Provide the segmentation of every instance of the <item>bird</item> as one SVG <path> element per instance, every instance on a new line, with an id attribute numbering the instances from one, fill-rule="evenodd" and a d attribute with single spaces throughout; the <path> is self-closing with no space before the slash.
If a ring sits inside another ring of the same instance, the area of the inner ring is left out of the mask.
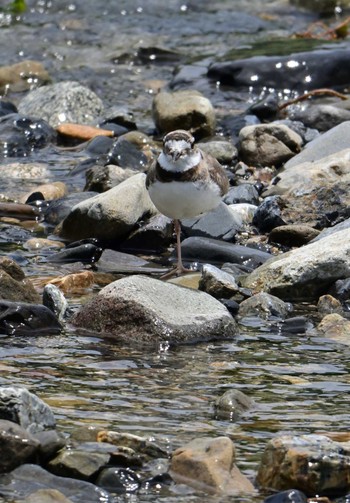
<path id="1" fill-rule="evenodd" d="M 162 279 L 191 272 L 191 269 L 184 268 L 181 252 L 181 219 L 197 217 L 216 208 L 229 188 L 229 181 L 224 169 L 216 159 L 195 145 L 195 139 L 192 134 L 185 130 L 179 129 L 167 133 L 163 139 L 163 149 L 148 171 L 146 178 L 146 186 L 151 200 L 159 212 L 173 220 L 176 237 L 177 265 L 173 270 L 163 276 Z"/>

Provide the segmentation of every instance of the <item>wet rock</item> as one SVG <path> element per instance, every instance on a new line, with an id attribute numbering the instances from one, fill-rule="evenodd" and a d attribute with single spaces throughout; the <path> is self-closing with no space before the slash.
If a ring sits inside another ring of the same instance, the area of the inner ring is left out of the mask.
<path id="1" fill-rule="evenodd" d="M 11 472 L 0 477 L 0 482 L 2 494 L 12 498 L 14 497 L 24 499 L 34 492 L 44 489 L 56 490 L 61 492 L 67 498 L 75 502 L 83 501 L 91 503 L 111 503 L 115 500 L 108 492 L 88 482 L 69 478 L 56 476 L 48 472 L 39 466 L 31 464 L 25 464 L 17 468 Z"/>
<path id="2" fill-rule="evenodd" d="M 50 284 L 59 288 L 63 292 L 70 295 L 75 294 L 84 293 L 87 289 L 91 289 L 94 284 L 95 280 L 94 273 L 91 271 L 81 271 L 83 272 L 74 273 L 66 275 L 61 277 L 55 278 L 50 280 Z M 46 287 L 50 285 L 46 285 Z"/>
<path id="3" fill-rule="evenodd" d="M 329 104 L 325 104 L 321 105 L 313 105 L 297 111 L 294 111 L 292 115 L 293 119 L 303 122 L 308 127 L 317 129 L 321 132 L 325 132 L 342 123 L 350 120 L 350 110 L 343 109 Z"/>
<path id="4" fill-rule="evenodd" d="M 256 166 L 273 166 L 278 167 L 300 151 L 302 144 L 302 140 L 300 136 L 293 131 L 287 126 L 280 124 L 269 123 L 271 124 L 261 124 L 253 126 L 247 126 L 242 129 L 239 134 L 240 146 L 239 148 L 241 160 L 249 165 Z"/>
<path id="5" fill-rule="evenodd" d="M 50 284 L 45 285 L 43 292 L 43 305 L 50 309 L 55 315 L 61 322 L 64 318 L 68 308 L 68 303 L 61 290 L 54 284 L 48 283 Z"/>
<path id="6" fill-rule="evenodd" d="M 23 248 L 25 249 L 34 251 L 35 250 L 55 250 L 64 248 L 64 243 L 57 241 L 49 239 L 43 238 L 31 238 L 33 239 L 29 239 L 23 244 Z"/>
<path id="7" fill-rule="evenodd" d="M 242 203 L 246 203 L 257 206 L 260 202 L 259 198 L 259 194 L 257 188 L 253 184 L 249 183 L 244 183 L 237 186 L 231 187 L 228 192 L 223 198 L 223 202 L 229 205 L 233 204 Z"/>
<path id="8" fill-rule="evenodd" d="M 17 386 L 0 386 L 0 418 L 9 421 L 17 423 L 28 432 L 32 434 L 55 427 L 55 419 L 50 407 L 34 394 L 28 391 L 25 387 Z"/>
<path id="9" fill-rule="evenodd" d="M 129 178 L 138 173 L 133 169 L 123 168 L 117 165 L 107 164 L 109 165 L 103 166 L 96 165 L 86 171 L 86 177 L 87 180 L 84 189 L 86 191 L 104 192 L 116 186 Z"/>
<path id="10" fill-rule="evenodd" d="M 89 480 L 110 462 L 110 454 L 98 452 L 90 452 L 82 451 L 78 449 L 70 448 L 70 449 L 62 449 L 56 457 L 49 461 L 48 466 L 49 470 L 56 475 L 84 480 Z"/>
<path id="11" fill-rule="evenodd" d="M 172 455 L 169 470 L 171 477 L 178 483 L 184 483 L 207 493 L 225 494 L 254 493 L 254 488 L 250 481 L 241 473 L 235 464 L 235 448 L 233 442 L 227 437 L 219 437 L 215 438 L 199 438 L 192 441 L 183 447 L 174 451 Z"/>
<path id="12" fill-rule="evenodd" d="M 122 468 L 110 467 L 102 470 L 98 477 L 96 481 L 97 485 L 113 493 L 130 493 L 134 492 L 138 490 L 140 486 L 140 480 L 138 476 L 134 471 L 129 468 Z"/>
<path id="13" fill-rule="evenodd" d="M 39 441 L 40 445 L 39 446 L 38 454 L 40 462 L 44 463 L 55 456 L 58 452 L 66 446 L 66 442 L 62 434 L 60 434 L 55 430 L 47 430 L 38 432 L 33 435 L 35 439 Z"/>
<path id="14" fill-rule="evenodd" d="M 196 144 L 200 149 L 209 154 L 223 164 L 229 164 L 238 156 L 238 152 L 236 147 L 232 143 L 228 141 L 218 140 L 214 140 L 206 142 L 200 142 Z"/>
<path id="15" fill-rule="evenodd" d="M 41 149 L 45 147 L 56 139 L 56 132 L 48 123 L 40 118 L 35 118 L 18 114 L 13 114 L 0 118 L 0 155 L 3 157 L 26 157 L 32 152 L 37 149 Z"/>
<path id="16" fill-rule="evenodd" d="M 342 314 L 343 310 L 340 301 L 331 296 L 332 295 L 327 294 L 320 297 L 317 304 L 317 309 L 319 313 L 320 314 L 324 316 L 324 315 L 334 313 Z"/>
<path id="17" fill-rule="evenodd" d="M 120 273 L 127 274 L 145 271 L 145 273 L 148 269 L 152 270 L 152 264 L 146 260 L 140 257 L 127 253 L 119 252 L 108 248 L 103 251 L 100 259 L 95 265 L 95 266 L 99 272 L 116 273 Z M 153 272 L 157 272 L 153 266 Z"/>
<path id="18" fill-rule="evenodd" d="M 154 216 L 144 225 L 132 232 L 122 244 L 120 249 L 127 250 L 138 250 L 149 253 L 158 253 L 164 251 L 167 246 L 169 246 L 172 241 L 173 233 L 173 224 L 172 220 L 160 214 Z"/>
<path id="19" fill-rule="evenodd" d="M 75 205 L 72 210 L 62 223 L 60 234 L 64 237 L 72 239 L 79 239 L 93 237 L 107 241 L 124 239 L 135 227 L 138 221 L 145 216 L 158 213 L 150 199 L 145 186 L 146 174 L 140 173 L 126 180 L 117 186 L 103 193 Z"/>
<path id="20" fill-rule="evenodd" d="M 52 201 L 48 207 L 45 211 L 44 216 L 45 222 L 52 225 L 56 225 L 60 223 L 70 212 L 73 207 L 77 204 L 88 199 L 97 195 L 97 192 L 83 192 L 73 193 L 66 196 L 62 198 Z"/>
<path id="21" fill-rule="evenodd" d="M 46 184 L 40 185 L 35 188 L 35 192 L 40 192 L 42 195 L 44 200 L 49 200 L 58 199 L 64 197 L 67 193 L 68 189 L 65 183 L 59 181 Z M 25 202 L 35 193 L 32 191 L 23 196 L 22 201 Z"/>
<path id="22" fill-rule="evenodd" d="M 304 123 L 298 120 L 295 120 L 291 118 L 285 118 L 287 119 L 282 119 L 274 121 L 275 124 L 282 124 L 287 126 L 291 129 L 301 137 L 303 142 L 303 145 L 308 143 L 320 136 L 318 129 L 310 128 L 306 127 Z M 289 162 L 291 161 L 286 161 Z"/>
<path id="23" fill-rule="evenodd" d="M 290 490 L 280 492 L 276 494 L 274 494 L 266 498 L 265 498 L 263 503 L 307 503 L 307 498 L 304 493 L 298 490 L 294 489 L 288 489 Z"/>
<path id="24" fill-rule="evenodd" d="M 158 344 L 163 341 L 169 344 L 186 343 L 215 338 L 232 338 L 236 332 L 235 322 L 226 309 L 217 301 L 205 293 L 188 289 L 143 276 L 129 276 L 114 282 L 103 288 L 98 295 L 85 304 L 73 318 L 72 323 L 76 326 L 110 334 L 113 338 L 126 340 L 143 344 Z"/>
<path id="25" fill-rule="evenodd" d="M 231 241 L 243 224 L 241 219 L 231 210 L 222 201 L 215 209 L 201 216 L 189 219 L 183 219 L 181 222 L 181 228 L 186 236 L 201 236 L 216 239 Z"/>
<path id="26" fill-rule="evenodd" d="M 11 162 L 2 165 L 0 174 L 1 178 L 8 179 L 20 179 L 27 180 L 36 179 L 40 180 L 44 179 L 49 176 L 49 170 L 46 164 L 44 164 L 37 162 L 22 163 L 20 162 Z"/>
<path id="27" fill-rule="evenodd" d="M 326 315 L 317 326 L 317 331 L 323 335 L 323 336 L 336 341 L 340 343 L 350 345 L 350 321 L 342 316 L 338 313 L 332 313 Z"/>
<path id="28" fill-rule="evenodd" d="M 47 335 L 60 333 L 62 326 L 52 311 L 43 305 L 21 302 L 13 302 L 5 300 L 0 300 L 0 328 L 5 334 L 12 335 L 26 335 L 35 336 L 44 333 Z"/>
<path id="29" fill-rule="evenodd" d="M 343 230 L 323 239 L 275 257 L 242 279 L 243 286 L 256 291 L 265 291 L 282 299 L 289 300 L 308 300 L 316 298 L 327 292 L 329 286 L 339 279 L 350 276 L 349 261 L 348 262 L 350 230 Z"/>
<path id="30" fill-rule="evenodd" d="M 218 263 L 228 262 L 247 265 L 245 266 L 253 268 L 262 264 L 272 257 L 270 254 L 253 248 L 240 245 L 236 245 L 231 243 L 225 243 L 224 241 L 202 237 L 192 237 L 185 239 L 182 243 L 182 254 L 184 259 L 191 260 L 198 260 L 203 262 Z"/>
<path id="31" fill-rule="evenodd" d="M 291 224 L 289 225 L 285 225 L 273 228 L 269 235 L 269 242 L 273 243 L 277 243 L 285 246 L 292 247 L 299 247 L 305 245 L 311 241 L 320 234 L 320 231 L 311 227 L 307 225 L 297 224 Z"/>
<path id="32" fill-rule="evenodd" d="M 74 81 L 66 81 L 44 86 L 29 92 L 20 102 L 18 106 L 19 112 L 24 115 L 31 115 L 45 120 L 53 127 L 66 122 L 82 124 L 88 124 L 94 121 L 103 112 L 104 108 L 102 101 L 96 94 L 86 87 Z"/>
<path id="33" fill-rule="evenodd" d="M 251 58 L 215 63 L 210 66 L 208 72 L 208 77 L 223 84 L 245 89 L 249 86 L 271 88 L 278 90 L 290 89 L 294 91 L 303 92 L 308 89 L 327 87 L 343 89 L 348 85 L 348 76 L 345 69 L 350 63 L 349 51 L 345 48 L 323 49 L 307 52 L 292 53 L 286 56 L 256 56 Z M 292 66 L 289 61 L 294 62 Z"/>
<path id="34" fill-rule="evenodd" d="M 16 301 L 33 302 L 40 302 L 40 295 L 35 290 L 29 279 L 25 278 L 24 272 L 16 262 L 6 257 L 0 257 L 0 299 L 16 302 Z M 3 323 L 1 314 L 0 317 L 0 325 Z M 0 307 L 0 313 L 4 310 Z M 6 305 L 6 303 L 2 305 Z"/>
<path id="35" fill-rule="evenodd" d="M 10 92 L 20 92 L 28 90 L 32 88 L 34 82 L 38 85 L 42 85 L 50 81 L 50 77 L 41 62 L 30 60 L 25 60 L 9 66 L 4 66 L 0 67 L 0 91 L 2 95 L 6 89 L 6 93 Z"/>
<path id="36" fill-rule="evenodd" d="M 268 232 L 272 231 L 275 227 L 279 227 L 285 225 L 286 223 L 283 219 L 282 215 L 281 206 L 283 206 L 280 198 L 275 196 L 266 197 L 263 202 L 259 205 L 254 214 L 252 222 L 261 232 Z"/>
<path id="37" fill-rule="evenodd" d="M 222 271 L 215 266 L 209 264 L 205 264 L 202 269 L 201 277 L 199 283 L 199 290 L 204 291 L 215 298 L 219 299 L 224 298 L 230 298 L 239 292 L 240 289 L 235 280 L 234 276 L 226 272 Z"/>
<path id="38" fill-rule="evenodd" d="M 313 327 L 313 323 L 305 316 L 296 316 L 284 320 L 280 326 L 281 333 L 288 336 L 296 334 L 303 334 Z"/>
<path id="39" fill-rule="evenodd" d="M 0 474 L 11 470 L 33 458 L 39 447 L 39 442 L 27 431 L 22 427 L 15 423 L 4 419 L 0 419 Z"/>
<path id="40" fill-rule="evenodd" d="M 300 6 L 303 8 L 309 9 L 314 12 L 317 12 L 324 15 L 327 14 L 333 14 L 336 7 L 349 7 L 349 0 L 342 0 L 338 1 L 332 0 L 290 0 L 290 3 L 296 5 Z"/>
<path id="41" fill-rule="evenodd" d="M 287 162 L 284 167 L 287 170 L 292 167 L 300 165 L 306 162 L 314 162 L 347 149 L 350 148 L 347 139 L 350 132 L 350 121 L 346 121 L 319 136 L 309 143 L 307 143 L 301 152 Z"/>
<path id="42" fill-rule="evenodd" d="M 92 243 L 85 243 L 81 244 L 77 244 L 76 246 L 68 246 L 63 250 L 55 253 L 51 255 L 48 259 L 50 262 L 65 263 L 79 262 L 88 263 L 93 263 L 98 261 L 102 253 L 103 249 L 100 247 Z"/>
<path id="43" fill-rule="evenodd" d="M 18 113 L 17 107 L 12 102 L 3 100 L 1 98 L 0 103 L 0 117 L 6 116 L 6 115 Z"/>
<path id="44" fill-rule="evenodd" d="M 73 503 L 71 499 L 67 499 L 63 494 L 63 493 L 54 489 L 40 489 L 34 492 L 27 497 L 23 501 L 23 503 Z"/>
<path id="45" fill-rule="evenodd" d="M 234 300 L 230 299 L 221 299 L 223 298 L 219 299 L 222 304 L 223 304 L 233 317 L 235 317 L 238 313 L 239 307 L 239 303 Z"/>
<path id="46" fill-rule="evenodd" d="M 340 279 L 336 281 L 329 291 L 330 294 L 341 301 L 345 301 L 349 299 L 350 297 L 350 278 L 345 278 L 347 279 Z"/>
<path id="47" fill-rule="evenodd" d="M 10 203 L 0 203 L 0 217 L 15 218 L 19 220 L 36 220 L 39 216 L 39 211 L 34 207 L 30 205 L 26 204 L 13 203 L 9 202 Z M 8 226 L 7 229 L 11 229 Z"/>
<path id="48" fill-rule="evenodd" d="M 291 310 L 291 306 L 274 296 L 264 292 L 261 292 L 243 301 L 240 305 L 238 314 L 240 318 L 255 316 L 258 316 L 263 319 L 268 319 L 272 317 L 276 317 L 282 319 L 286 318 Z"/>
<path id="49" fill-rule="evenodd" d="M 191 90 L 184 90 L 171 93 L 165 92 L 158 93 L 154 99 L 153 104 L 153 116 L 157 130 L 164 134 L 177 129 L 185 129 L 191 132 L 197 139 L 213 135 L 216 121 L 214 109 L 209 100 L 197 91 Z"/>
<path id="50" fill-rule="evenodd" d="M 145 437 L 127 433 L 115 431 L 109 431 L 100 431 L 97 435 L 98 442 L 106 442 L 114 445 L 119 448 L 130 449 L 135 453 L 144 457 L 153 458 L 160 458 L 167 457 L 168 455 L 167 451 L 156 443 L 154 440 L 150 440 Z"/>
<path id="51" fill-rule="evenodd" d="M 117 140 L 109 151 L 106 156 L 106 164 L 114 164 L 121 167 L 135 170 L 136 172 L 145 170 L 149 164 L 149 160 L 143 152 L 141 148 L 134 143 L 127 140 L 127 136 L 125 135 Z"/>
<path id="52" fill-rule="evenodd" d="M 275 93 L 272 93 L 253 103 L 249 108 L 249 112 L 255 115 L 262 121 L 271 121 L 277 117 L 279 113 L 279 101 Z"/>
<path id="53" fill-rule="evenodd" d="M 349 490 L 350 452 L 349 446 L 345 443 L 336 442 L 323 435 L 306 435 L 298 436 L 282 435 L 269 441 L 261 458 L 257 476 L 257 481 L 260 486 L 280 490 L 288 489 L 292 487 L 300 490 L 311 496 L 317 494 L 338 495 Z"/>
<path id="54" fill-rule="evenodd" d="M 245 394 L 239 390 L 233 389 L 227 391 L 215 401 L 215 415 L 216 419 L 228 420 L 235 421 L 245 412 L 253 408 L 254 408 L 255 404 L 253 400 Z"/>

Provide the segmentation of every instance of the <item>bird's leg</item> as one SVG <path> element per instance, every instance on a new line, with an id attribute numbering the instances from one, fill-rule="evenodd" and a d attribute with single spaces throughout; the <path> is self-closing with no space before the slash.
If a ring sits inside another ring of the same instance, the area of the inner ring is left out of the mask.
<path id="1" fill-rule="evenodd" d="M 177 262 L 177 264 L 175 268 L 164 275 L 160 277 L 162 278 L 160 279 L 167 279 L 173 276 L 193 272 L 193 270 L 184 267 L 182 262 L 181 243 L 181 225 L 179 220 L 178 219 L 174 219 L 174 227 L 176 235 Z"/>

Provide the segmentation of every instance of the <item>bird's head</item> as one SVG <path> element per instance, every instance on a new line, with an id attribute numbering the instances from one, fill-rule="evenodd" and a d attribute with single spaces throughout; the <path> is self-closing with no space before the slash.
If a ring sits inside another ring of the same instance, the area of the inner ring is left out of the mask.
<path id="1" fill-rule="evenodd" d="M 174 163 L 180 159 L 185 159 L 190 156 L 193 152 L 194 145 L 195 139 L 191 134 L 184 130 L 176 130 L 169 133 L 164 137 L 163 142 L 163 152 L 166 157 Z"/>

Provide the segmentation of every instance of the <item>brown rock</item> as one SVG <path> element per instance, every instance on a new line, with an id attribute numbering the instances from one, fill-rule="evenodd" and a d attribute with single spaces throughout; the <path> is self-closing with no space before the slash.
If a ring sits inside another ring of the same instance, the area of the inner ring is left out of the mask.
<path id="1" fill-rule="evenodd" d="M 23 503 L 73 503 L 71 499 L 66 498 L 64 494 L 59 491 L 55 489 L 40 489 L 32 493 L 27 497 L 25 499 Z"/>
<path id="2" fill-rule="evenodd" d="M 317 330 L 322 333 L 326 337 L 332 339 L 344 344 L 350 344 L 350 321 L 345 318 L 337 313 L 332 313 L 326 315 L 318 325 Z"/>
<path id="3" fill-rule="evenodd" d="M 200 138 L 213 135 L 215 131 L 215 113 L 210 101 L 199 92 L 192 90 L 184 90 L 171 93 L 161 92 L 156 95 L 153 104 L 153 116 L 157 129 L 162 133 L 167 133 L 173 130 L 180 129 L 185 129 L 191 132 L 196 138 Z"/>
<path id="4" fill-rule="evenodd" d="M 176 450 L 172 455 L 169 471 L 172 478 L 179 483 L 183 483 L 200 490 L 210 493 L 228 494 L 247 493 L 254 493 L 254 488 L 250 481 L 242 474 L 234 463 L 235 459 L 235 448 L 233 442 L 227 437 L 218 437 L 216 438 L 199 438 L 192 441 L 185 446 Z"/>
<path id="5" fill-rule="evenodd" d="M 6 257 L 2 257 L 0 260 L 0 299 L 4 300 L 15 301 L 30 302 L 39 303 L 41 299 L 39 295 L 35 290 L 30 280 L 26 279 L 22 269 L 12 260 Z"/>
<path id="6" fill-rule="evenodd" d="M 33 88 L 33 81 L 37 83 L 37 85 L 41 85 L 50 81 L 50 76 L 41 63 L 33 60 L 25 60 L 13 65 L 0 67 L 0 91 L 2 94 L 5 89 L 14 92 L 20 92 Z"/>
<path id="7" fill-rule="evenodd" d="M 342 304 L 339 300 L 328 294 L 320 297 L 317 304 L 317 307 L 319 314 L 324 315 L 335 313 L 342 314 L 343 312 Z"/>
<path id="8" fill-rule="evenodd" d="M 94 273 L 90 271 L 82 271 L 84 272 L 70 274 L 62 277 L 52 279 L 48 283 L 55 285 L 66 294 L 75 294 L 84 292 L 87 289 L 91 288 L 94 283 Z"/>
<path id="9" fill-rule="evenodd" d="M 306 244 L 319 235 L 320 231 L 317 230 L 307 225 L 297 224 L 290 224 L 276 227 L 270 232 L 269 237 L 269 242 L 276 243 L 286 246 L 291 247 L 298 247 L 302 246 Z"/>
<path id="10" fill-rule="evenodd" d="M 52 183 L 39 185 L 35 189 L 28 193 L 23 196 L 22 201 L 24 202 L 35 192 L 41 192 L 43 195 L 45 200 L 51 200 L 60 198 L 66 195 L 68 191 L 66 184 L 62 182 L 58 181 Z"/>
<path id="11" fill-rule="evenodd" d="M 350 489 L 350 448 L 349 444 L 333 441 L 324 435 L 309 435 L 295 436 L 283 435 L 269 441 L 262 456 L 258 470 L 257 479 L 259 485 L 270 489 L 283 490 L 293 488 L 303 491 L 306 495 L 325 494 L 332 495 L 344 493 Z"/>

